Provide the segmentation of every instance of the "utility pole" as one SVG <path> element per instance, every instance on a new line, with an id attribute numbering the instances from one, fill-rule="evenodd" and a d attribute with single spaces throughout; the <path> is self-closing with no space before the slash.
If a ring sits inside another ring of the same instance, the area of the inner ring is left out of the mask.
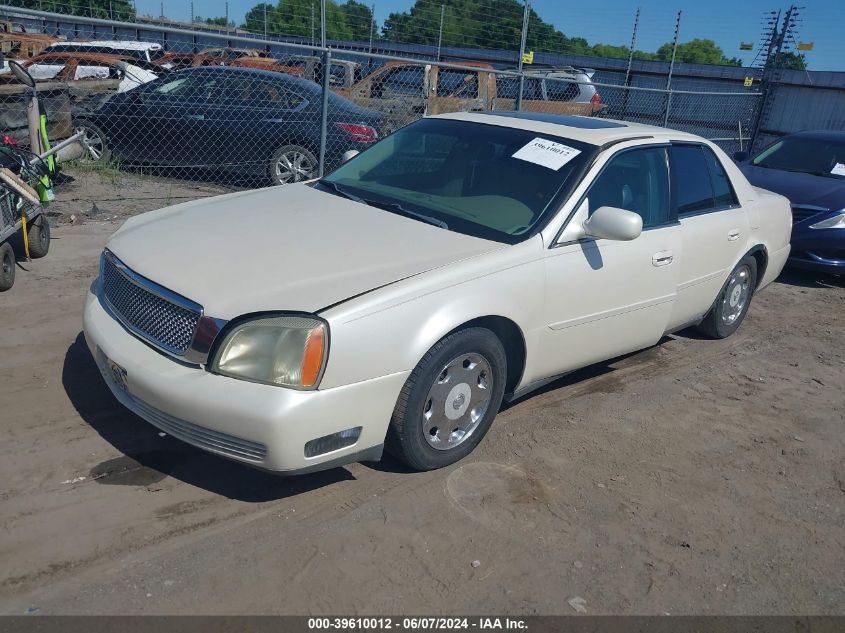
<path id="1" fill-rule="evenodd" d="M 315 18 L 315 5 L 312 1 L 311 8 L 311 45 L 314 46 L 316 41 Z"/>
<path id="2" fill-rule="evenodd" d="M 630 77 L 633 58 L 636 47 L 636 43 L 640 13 L 640 8 L 638 7 L 636 11 L 633 29 L 628 61 L 627 65 L 624 85 L 629 87 L 630 81 Z"/>
<path id="3" fill-rule="evenodd" d="M 225 19 L 226 33 L 228 36 L 229 32 L 229 6 L 228 2 L 229 1 L 225 2 Z M 227 42 L 227 47 L 229 44 L 227 40 Z"/>
<path id="4" fill-rule="evenodd" d="M 163 20 L 164 16 L 164 7 L 163 0 L 160 4 L 160 16 Z"/>
<path id="5" fill-rule="evenodd" d="M 663 126 L 668 127 L 668 122 L 672 97 L 671 87 L 671 83 L 679 37 L 679 33 L 682 11 L 679 10 L 677 16 L 673 42 L 672 55 L 670 63 L 666 86 L 667 96 L 664 117 Z"/>
<path id="6" fill-rule="evenodd" d="M 437 61 L 440 61 L 441 57 L 442 37 L 443 33 L 444 13 L 445 9 L 445 5 L 441 4 L 440 9 L 440 21 L 438 41 L 437 48 Z"/>
<path id="7" fill-rule="evenodd" d="M 633 58 L 636 47 L 636 41 L 638 30 L 638 26 L 640 14 L 640 8 L 638 7 L 636 12 L 629 54 L 624 83 L 625 88 L 623 96 L 622 115 L 623 121 L 627 115 L 627 110 L 630 91 L 631 73 Z"/>
<path id="8" fill-rule="evenodd" d="M 190 17 L 191 15 L 190 21 L 192 25 L 193 25 L 195 21 L 194 7 L 194 3 L 192 0 L 190 3 Z"/>
<path id="9" fill-rule="evenodd" d="M 263 11 L 264 33 L 264 38 L 266 41 L 267 37 L 267 4 L 265 1 L 263 4 Z"/>
<path id="10" fill-rule="evenodd" d="M 515 108 L 518 112 L 522 107 L 522 96 L 524 85 L 523 60 L 525 52 L 530 13 L 530 6 L 528 0 L 524 0 L 524 9 L 520 48 L 518 61 L 519 83 L 519 90 L 516 101 Z"/>
<path id="11" fill-rule="evenodd" d="M 791 5 L 788 9 L 784 17 L 780 33 L 777 37 L 776 49 L 774 56 L 774 61 L 772 65 L 773 69 L 777 69 L 780 59 L 779 59 L 783 49 L 784 43 L 792 25 L 792 20 L 797 11 L 797 7 L 795 5 Z"/>

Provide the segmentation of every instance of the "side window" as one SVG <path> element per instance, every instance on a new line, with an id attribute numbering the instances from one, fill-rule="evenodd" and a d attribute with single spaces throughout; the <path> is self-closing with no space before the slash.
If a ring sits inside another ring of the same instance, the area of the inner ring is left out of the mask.
<path id="1" fill-rule="evenodd" d="M 421 66 L 410 66 L 408 67 L 401 67 L 389 72 L 379 85 L 378 90 L 373 89 L 373 97 L 378 98 L 380 97 L 385 98 L 395 96 L 422 96 L 424 75 L 424 68 Z"/>
<path id="2" fill-rule="evenodd" d="M 542 88 L 540 80 L 531 78 L 525 78 L 523 85 L 523 94 L 522 92 L 523 99 L 536 100 L 543 100 L 542 92 Z"/>
<path id="3" fill-rule="evenodd" d="M 108 66 L 103 66 L 95 65 L 83 62 L 76 67 L 74 75 L 75 80 L 89 79 L 102 80 L 120 78 L 117 70 Z"/>
<path id="4" fill-rule="evenodd" d="M 546 90 L 548 99 L 554 101 L 571 101 L 580 95 L 580 89 L 577 83 L 546 79 Z"/>
<path id="5" fill-rule="evenodd" d="M 470 98 L 477 98 L 478 94 L 478 73 L 443 68 L 438 71 L 437 90 L 437 95 L 441 97 Z"/>
<path id="6" fill-rule="evenodd" d="M 497 87 L 496 94 L 497 98 L 516 99 L 519 89 L 519 80 L 517 77 L 502 75 L 496 75 L 496 83 Z"/>
<path id="7" fill-rule="evenodd" d="M 602 206 L 621 208 L 638 213 L 642 217 L 644 229 L 665 224 L 671 220 L 669 197 L 669 183 L 666 165 L 666 156 L 664 147 L 647 148 L 625 151 L 613 157 L 592 185 L 587 193 L 590 214 Z"/>
<path id="8" fill-rule="evenodd" d="M 714 193 L 714 208 L 721 208 L 738 204 L 738 201 L 729 178 L 721 162 L 713 151 L 707 147 L 702 147 L 710 173 L 711 182 Z"/>
<path id="9" fill-rule="evenodd" d="M 222 77 L 204 76 L 197 73 L 192 73 L 187 76 L 178 77 L 161 83 L 156 82 L 153 89 L 147 93 L 150 98 L 156 101 L 169 101 L 180 102 L 184 100 L 206 100 L 220 95 Z"/>
<path id="10" fill-rule="evenodd" d="M 679 216 L 684 214 L 697 213 L 714 208 L 714 196 L 710 173 L 702 146 L 698 145 L 674 145 L 669 148 L 671 178 L 672 206 Z"/>

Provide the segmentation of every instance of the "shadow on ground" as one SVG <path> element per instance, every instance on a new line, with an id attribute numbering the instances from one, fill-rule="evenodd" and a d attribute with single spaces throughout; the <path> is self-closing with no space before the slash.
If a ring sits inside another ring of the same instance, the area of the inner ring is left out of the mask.
<path id="1" fill-rule="evenodd" d="M 123 407 L 113 396 L 104 382 L 81 332 L 66 352 L 62 376 L 64 389 L 80 416 L 104 439 L 125 456 L 100 463 L 88 475 L 102 485 L 152 486 L 169 476 L 189 484 L 232 499 L 249 502 L 258 502 L 281 499 L 354 478 L 348 470 L 341 468 L 295 477 L 284 477 L 258 470 L 202 451 L 169 436 L 162 437 L 157 429 Z"/>
<path id="2" fill-rule="evenodd" d="M 817 272 L 786 268 L 776 281 L 783 284 L 808 288 L 838 288 L 845 287 L 845 277 Z"/>

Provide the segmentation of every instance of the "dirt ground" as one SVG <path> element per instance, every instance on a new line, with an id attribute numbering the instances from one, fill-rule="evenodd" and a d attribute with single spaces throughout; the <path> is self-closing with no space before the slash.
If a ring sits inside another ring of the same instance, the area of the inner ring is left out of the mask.
<path id="1" fill-rule="evenodd" d="M 505 409 L 476 453 L 455 466 L 431 473 L 410 473 L 390 459 L 292 479 L 279 478 L 208 455 L 166 436 L 122 408 L 109 394 L 80 335 L 83 294 L 95 276 L 99 251 L 127 214 L 223 189 L 120 177 L 120 200 L 113 200 L 115 186 L 84 173 L 60 191 L 51 254 L 19 269 L 16 286 L 0 297 L 0 614 L 243 614 L 449 614 L 845 614 L 845 284 L 840 280 L 790 273 L 755 298 L 747 319 L 735 337 L 714 343 L 683 332 L 646 351 L 574 374 Z M 85 216 L 95 202 L 101 212 Z"/>

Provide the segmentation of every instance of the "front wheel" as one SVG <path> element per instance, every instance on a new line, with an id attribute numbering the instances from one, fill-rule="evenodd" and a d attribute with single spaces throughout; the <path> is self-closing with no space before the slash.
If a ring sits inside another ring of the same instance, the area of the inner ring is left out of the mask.
<path id="1" fill-rule="evenodd" d="M 84 141 L 87 147 L 88 162 L 103 163 L 108 163 L 111 159 L 111 153 L 106 136 L 102 129 L 95 124 L 85 119 L 79 119 L 74 122 L 76 132 L 84 131 L 85 135 Z"/>
<path id="2" fill-rule="evenodd" d="M 745 256 L 733 270 L 714 304 L 698 328 L 704 334 L 715 339 L 722 339 L 728 337 L 737 330 L 747 314 L 757 281 L 757 266 L 756 259 L 752 256 Z"/>
<path id="3" fill-rule="evenodd" d="M 310 180 L 318 176 L 318 158 L 308 149 L 298 145 L 286 145 L 275 152 L 268 167 L 269 176 L 272 185 L 288 184 Z"/>
<path id="4" fill-rule="evenodd" d="M 477 327 L 458 331 L 439 341 L 422 359 L 406 381 L 394 410 L 385 446 L 389 452 L 416 470 L 430 470 L 443 467 L 458 461 L 470 453 L 480 442 L 489 429 L 501 405 L 507 372 L 507 361 L 504 347 L 496 335 L 489 330 Z"/>

